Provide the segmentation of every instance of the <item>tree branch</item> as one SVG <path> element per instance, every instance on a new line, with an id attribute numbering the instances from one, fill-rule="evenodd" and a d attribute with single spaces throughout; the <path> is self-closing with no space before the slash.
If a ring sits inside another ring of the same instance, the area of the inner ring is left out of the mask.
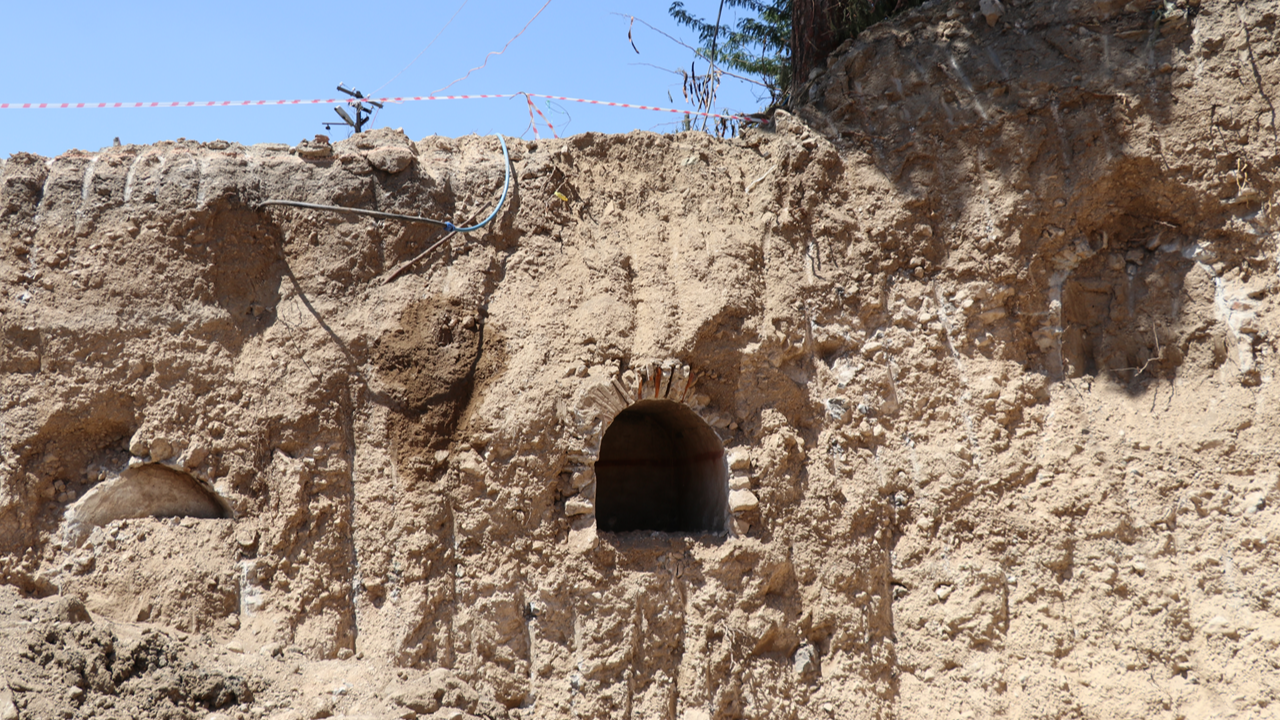
<path id="1" fill-rule="evenodd" d="M 613 12 L 612 14 L 622 17 L 628 18 L 641 23 L 650 29 L 693 52 L 697 57 L 709 61 L 709 58 L 699 50 L 660 30 L 641 19 L 631 15 L 626 15 L 621 13 Z M 769 89 L 768 85 L 762 82 L 747 77 L 723 70 L 723 68 L 718 68 L 716 72 L 728 76 Z"/>
<path id="2" fill-rule="evenodd" d="M 708 98 L 708 104 L 707 111 L 714 112 L 713 108 L 717 84 L 715 76 L 715 62 L 716 50 L 724 3 L 724 0 L 720 0 L 716 23 L 712 36 L 712 42 L 710 51 L 709 66 L 709 73 L 711 80 Z M 703 125 L 703 131 L 705 132 L 710 116 L 704 116 Z"/>

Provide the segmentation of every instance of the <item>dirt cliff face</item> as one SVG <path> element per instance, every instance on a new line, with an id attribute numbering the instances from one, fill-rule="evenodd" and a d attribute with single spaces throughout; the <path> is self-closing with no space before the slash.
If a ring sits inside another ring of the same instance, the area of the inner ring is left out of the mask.
<path id="1" fill-rule="evenodd" d="M 514 172 L 507 205 L 484 231 L 456 237 L 396 274 L 439 238 L 432 226 L 258 203 L 286 199 L 465 221 L 488 214 L 504 183 L 496 137 L 410 139 L 382 129 L 328 146 L 165 143 L 43 157 L 15 154 L 0 165 L 0 638 L 0 717 L 420 717 L 657 718 L 1270 717 L 1277 701 L 1279 493 L 1276 368 L 1277 10 L 1268 3 L 964 3 L 929 6 L 866 32 L 801 89 L 803 106 L 736 140 L 641 133 L 508 143 Z"/>

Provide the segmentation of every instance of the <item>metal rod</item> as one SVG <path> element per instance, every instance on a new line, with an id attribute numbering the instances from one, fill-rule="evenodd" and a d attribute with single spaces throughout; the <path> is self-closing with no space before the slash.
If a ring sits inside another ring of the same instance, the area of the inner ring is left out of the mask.
<path id="1" fill-rule="evenodd" d="M 261 202 L 256 206 L 259 208 L 270 205 L 289 206 L 320 210 L 352 213 L 397 220 L 426 223 L 442 227 L 448 227 L 450 222 L 420 217 L 389 213 L 378 211 L 338 206 L 316 204 L 296 201 L 270 199 Z"/>
<path id="2" fill-rule="evenodd" d="M 449 232 L 416 256 L 395 268 L 383 278 L 382 283 L 387 284 L 398 277 L 434 250 L 442 245 L 458 233 L 455 232 Z"/>
<path id="3" fill-rule="evenodd" d="M 396 267 L 385 276 L 382 282 L 385 284 L 390 282 L 398 277 L 453 237 L 459 233 L 455 230 L 446 233 L 435 242 L 423 251 L 414 257 Z M 472 216 L 468 222 L 474 222 L 476 216 Z"/>

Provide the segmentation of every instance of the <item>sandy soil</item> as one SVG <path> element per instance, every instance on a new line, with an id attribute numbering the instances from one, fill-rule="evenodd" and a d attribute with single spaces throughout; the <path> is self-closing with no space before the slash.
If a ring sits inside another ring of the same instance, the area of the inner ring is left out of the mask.
<path id="1" fill-rule="evenodd" d="M 1276 337 L 1279 59 L 1274 2 L 1009 2 L 993 14 L 968 1 L 930 5 L 868 31 L 800 90 L 804 106 L 734 140 L 644 133 L 508 142 L 514 171 L 510 200 L 494 222 L 395 272 L 439 238 L 433 226 L 258 203 L 277 198 L 465 221 L 488 214 L 503 187 L 504 165 L 496 137 L 410 139 L 381 129 L 327 146 L 176 142 L 0 160 L 0 720 L 35 718 L 943 718 L 1271 718 L 1280 699 L 1280 484 Z M 708 517 L 725 531 L 608 531 L 641 510 L 683 503 L 681 519 Z M 612 489 L 654 467 L 677 468 L 700 488 L 697 499 Z"/>

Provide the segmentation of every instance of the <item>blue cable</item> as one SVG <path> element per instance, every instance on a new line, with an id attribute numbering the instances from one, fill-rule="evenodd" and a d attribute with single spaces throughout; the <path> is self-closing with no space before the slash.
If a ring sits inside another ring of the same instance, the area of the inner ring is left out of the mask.
<path id="1" fill-rule="evenodd" d="M 445 231 L 450 232 L 468 233 L 483 228 L 494 219 L 505 202 L 509 188 L 511 176 L 511 164 L 507 147 L 502 135 L 498 134 L 503 154 L 505 171 L 504 190 L 497 205 L 489 216 L 477 225 L 463 228 L 454 226 L 451 222 L 445 222 Z"/>

